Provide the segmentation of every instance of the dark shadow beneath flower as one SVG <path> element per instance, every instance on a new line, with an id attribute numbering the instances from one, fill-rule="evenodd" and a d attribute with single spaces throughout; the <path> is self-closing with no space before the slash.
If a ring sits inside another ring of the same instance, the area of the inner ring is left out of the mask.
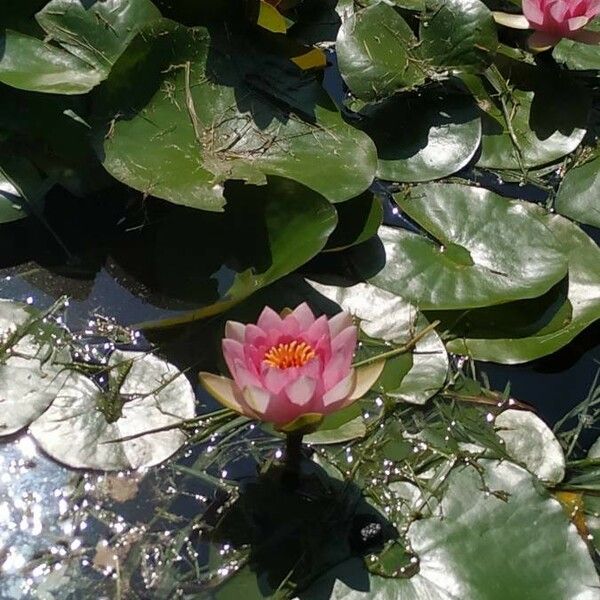
<path id="1" fill-rule="evenodd" d="M 288 589 L 302 597 L 302 591 L 316 580 L 320 580 L 319 589 L 323 591 L 323 599 L 328 598 L 338 576 L 334 574 L 335 567 L 354 558 L 358 567 L 339 575 L 347 586 L 362 592 L 369 592 L 369 575 L 362 557 L 382 550 L 387 542 L 398 538 L 398 532 L 382 513 L 369 504 L 356 484 L 333 477 L 315 463 L 305 459 L 301 465 L 301 471 L 297 484 L 292 488 L 285 483 L 285 467 L 275 465 L 256 479 L 242 488 L 240 496 L 216 526 L 212 538 L 212 542 L 229 544 L 235 548 L 250 547 L 249 567 L 255 575 L 260 593 L 270 598 L 277 590 Z M 235 585 L 235 575 L 225 585 Z"/>

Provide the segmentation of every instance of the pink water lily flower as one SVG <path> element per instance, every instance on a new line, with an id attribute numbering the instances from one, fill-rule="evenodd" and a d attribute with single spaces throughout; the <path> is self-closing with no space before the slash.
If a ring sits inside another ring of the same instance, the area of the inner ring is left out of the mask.
<path id="1" fill-rule="evenodd" d="M 529 39 L 529 45 L 535 49 L 543 49 L 551 47 L 563 38 L 569 38 L 586 43 L 598 43 L 599 37 L 596 32 L 587 31 L 583 29 L 590 21 L 600 13 L 600 0 L 522 0 L 523 15 L 515 15 L 503 13 L 494 13 L 495 21 L 511 27 L 536 30 Z"/>
<path id="2" fill-rule="evenodd" d="M 288 431 L 298 428 L 306 428 L 319 423 L 325 415 L 344 407 L 367 391 L 382 368 L 359 372 L 351 366 L 357 343 L 357 330 L 349 313 L 341 312 L 330 319 L 323 315 L 317 319 L 307 304 L 303 303 L 287 314 L 280 315 L 268 307 L 263 310 L 256 325 L 229 321 L 226 326 L 225 337 L 222 342 L 223 355 L 233 379 L 222 377 L 209 373 L 200 373 L 200 379 L 207 390 L 226 406 L 243 415 L 275 424 L 278 428 Z"/>

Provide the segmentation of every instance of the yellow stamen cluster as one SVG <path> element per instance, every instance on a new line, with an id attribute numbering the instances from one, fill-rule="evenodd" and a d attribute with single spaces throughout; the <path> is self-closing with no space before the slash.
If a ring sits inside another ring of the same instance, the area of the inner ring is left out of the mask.
<path id="1" fill-rule="evenodd" d="M 286 369 L 292 367 L 300 367 L 304 365 L 309 361 L 315 357 L 315 353 L 311 346 L 305 342 L 298 342 L 297 340 L 285 344 L 281 343 L 276 346 L 271 347 L 265 354 L 264 358 L 264 362 L 270 366 L 282 369 Z"/>

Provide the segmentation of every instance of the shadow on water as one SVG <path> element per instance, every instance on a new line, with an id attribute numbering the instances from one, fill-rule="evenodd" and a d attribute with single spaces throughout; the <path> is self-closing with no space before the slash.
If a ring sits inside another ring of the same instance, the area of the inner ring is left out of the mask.
<path id="1" fill-rule="evenodd" d="M 337 579 L 330 569 L 354 557 L 362 557 L 381 550 L 386 542 L 398 538 L 398 532 L 383 515 L 365 501 L 360 490 L 355 484 L 334 478 L 313 462 L 305 460 L 302 465 L 302 474 L 295 488 L 291 488 L 285 478 L 285 469 L 275 465 L 255 480 L 243 486 L 239 497 L 230 510 L 217 524 L 212 538 L 213 542 L 226 543 L 236 547 L 248 546 L 250 550 L 246 568 L 255 574 L 258 590 L 263 597 L 270 598 L 279 590 L 285 587 L 304 589 L 324 573 L 329 573 L 320 579 L 319 594 L 311 594 L 311 600 L 327 600 Z M 363 592 L 369 592 L 369 574 L 361 560 L 361 566 L 341 576 L 346 585 L 352 589 Z M 218 589 L 214 596 L 220 600 L 239 597 L 239 583 L 232 582 Z"/>

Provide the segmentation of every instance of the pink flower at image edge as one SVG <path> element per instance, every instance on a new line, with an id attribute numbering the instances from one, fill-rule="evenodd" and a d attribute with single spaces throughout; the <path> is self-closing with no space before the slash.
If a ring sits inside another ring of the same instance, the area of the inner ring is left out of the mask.
<path id="1" fill-rule="evenodd" d="M 533 46 L 543 46 L 552 45 L 564 37 L 568 38 L 572 37 L 576 39 L 580 31 L 584 27 L 596 16 L 600 13 L 600 0 L 522 0 L 523 12 L 531 27 L 536 30 L 530 41 Z"/>
<path id="2" fill-rule="evenodd" d="M 528 41 L 530 47 L 539 50 L 550 48 L 564 38 L 568 38 L 580 42 L 590 44 L 600 44 L 600 33 L 583 28 L 600 13 L 600 0 L 522 0 L 522 15 L 499 12 L 493 12 L 495 22 L 510 27 L 520 29 L 535 29 L 534 33 L 530 37 Z"/>
<path id="3" fill-rule="evenodd" d="M 318 422 L 326 415 L 346 406 L 366 392 L 381 371 L 382 365 L 370 370 L 369 376 L 358 379 L 356 370 L 351 366 L 357 343 L 357 330 L 349 313 L 341 312 L 330 319 L 323 315 L 317 319 L 307 304 L 303 303 L 287 315 L 281 316 L 269 307 L 265 307 L 256 324 L 245 325 L 234 321 L 227 322 L 222 348 L 232 379 L 208 373 L 200 373 L 201 382 L 222 404 L 241 414 L 284 428 L 307 415 L 312 417 L 311 421 Z"/>

